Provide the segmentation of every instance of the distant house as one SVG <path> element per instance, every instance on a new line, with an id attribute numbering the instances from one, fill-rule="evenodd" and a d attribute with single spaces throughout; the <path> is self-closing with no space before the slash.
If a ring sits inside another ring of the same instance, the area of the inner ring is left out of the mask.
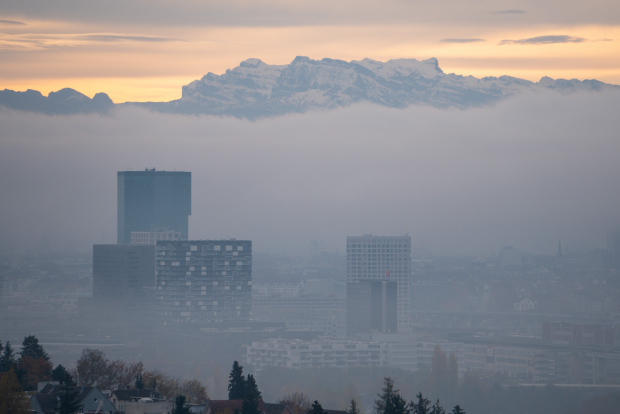
<path id="1" fill-rule="evenodd" d="M 205 404 L 205 408 L 202 414 L 235 414 L 236 411 L 241 412 L 242 406 L 242 400 L 210 400 Z"/>
<path id="2" fill-rule="evenodd" d="M 109 398 L 112 403 L 118 412 L 122 414 L 166 414 L 172 410 L 174 402 L 165 400 L 160 393 L 155 390 L 142 390 L 116 390 L 112 391 Z"/>
<path id="3" fill-rule="evenodd" d="M 264 410 L 266 414 L 293 414 L 293 411 L 286 404 L 264 403 Z"/>
<path id="4" fill-rule="evenodd" d="M 207 403 L 203 404 L 194 404 L 190 405 L 190 413 L 193 414 L 204 414 Z"/>
<path id="5" fill-rule="evenodd" d="M 97 387 L 85 387 L 79 386 L 74 388 L 78 393 L 78 400 L 82 408 L 81 412 L 88 414 L 117 414 L 117 410 L 113 405 Z M 37 393 L 32 395 L 30 401 L 30 409 L 38 414 L 58 414 L 59 406 L 59 396 L 61 389 L 61 385 L 49 383 Z"/>
<path id="6" fill-rule="evenodd" d="M 243 400 L 208 400 L 205 405 L 203 413 L 192 413 L 195 414 L 235 414 L 236 411 L 241 412 Z M 281 404 L 265 403 L 261 400 L 259 400 L 258 407 L 262 414 L 293 414 L 292 410 L 285 404 Z"/>

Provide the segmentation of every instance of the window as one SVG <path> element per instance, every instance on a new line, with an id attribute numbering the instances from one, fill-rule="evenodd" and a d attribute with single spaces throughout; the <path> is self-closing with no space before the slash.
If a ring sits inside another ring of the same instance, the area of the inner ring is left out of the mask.
<path id="1" fill-rule="evenodd" d="M 232 251 L 232 245 L 227 245 L 226 247 L 226 251 Z"/>
<path id="2" fill-rule="evenodd" d="M 214 245 L 214 251 L 221 251 L 221 247 L 220 245 L 216 245 L 215 247 Z"/>

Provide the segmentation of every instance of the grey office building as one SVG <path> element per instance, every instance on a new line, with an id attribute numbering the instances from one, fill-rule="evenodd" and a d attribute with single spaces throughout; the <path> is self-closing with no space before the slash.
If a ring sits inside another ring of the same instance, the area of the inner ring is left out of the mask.
<path id="1" fill-rule="evenodd" d="M 397 305 L 398 333 L 410 332 L 412 328 L 410 278 L 411 246 L 411 236 L 374 236 L 370 234 L 358 236 L 347 237 L 347 282 L 370 280 L 389 280 L 397 283 Z"/>
<path id="2" fill-rule="evenodd" d="M 131 245 L 131 232 L 178 231 L 183 239 L 188 239 L 188 217 L 191 213 L 191 172 L 181 172 L 157 171 L 153 169 L 147 169 L 143 171 L 122 171 L 117 173 L 117 244 Z"/>
<path id="3" fill-rule="evenodd" d="M 100 298 L 116 299 L 136 295 L 143 288 L 155 288 L 155 246 L 137 246 L 113 245 L 93 245 L 93 297 Z"/>
<path id="4" fill-rule="evenodd" d="M 359 333 L 397 333 L 397 282 L 382 280 L 359 280 L 347 283 L 347 336 L 353 336 Z"/>
<path id="5" fill-rule="evenodd" d="M 252 241 L 231 239 L 227 240 L 177 241 L 157 241 L 157 261 L 156 265 L 157 281 L 158 316 L 161 325 L 169 325 L 178 322 L 184 322 L 196 324 L 213 322 L 246 321 L 250 319 L 252 304 L 251 284 L 252 280 Z"/>

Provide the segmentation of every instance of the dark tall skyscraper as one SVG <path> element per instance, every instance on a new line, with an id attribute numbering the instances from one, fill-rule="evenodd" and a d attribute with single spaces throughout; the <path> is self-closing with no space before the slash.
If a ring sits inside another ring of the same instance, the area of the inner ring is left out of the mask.
<path id="1" fill-rule="evenodd" d="M 93 245 L 93 298 L 109 298 L 116 299 L 139 294 L 144 287 L 155 288 L 155 246 Z"/>
<path id="2" fill-rule="evenodd" d="M 118 205 L 117 216 L 117 244 L 131 244 L 131 232 L 168 231 L 179 231 L 183 239 L 188 239 L 188 217 L 191 213 L 191 172 L 176 172 L 158 171 L 146 169 L 145 171 L 123 171 L 117 173 L 117 201 Z"/>

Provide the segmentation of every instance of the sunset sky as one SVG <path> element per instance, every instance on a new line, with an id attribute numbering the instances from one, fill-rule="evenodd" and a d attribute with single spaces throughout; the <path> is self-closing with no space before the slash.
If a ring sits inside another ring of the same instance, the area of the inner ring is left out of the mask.
<path id="1" fill-rule="evenodd" d="M 287 64 L 299 55 L 320 59 L 327 57 L 341 60 L 414 58 L 420 60 L 436 57 L 444 72 L 481 77 L 507 75 L 538 81 L 541 77 L 591 79 L 620 84 L 620 1 L 614 0 L 574 1 L 504 1 L 470 0 L 409 1 L 401 0 L 367 1 L 284 1 L 280 0 L 182 1 L 145 0 L 77 1 L 1 0 L 0 5 L 0 88 L 17 90 L 36 89 L 46 94 L 64 87 L 71 87 L 91 96 L 98 92 L 107 92 L 114 102 L 171 100 L 181 97 L 181 87 L 209 72 L 219 74 L 248 58 L 258 58 L 269 64 Z"/>

